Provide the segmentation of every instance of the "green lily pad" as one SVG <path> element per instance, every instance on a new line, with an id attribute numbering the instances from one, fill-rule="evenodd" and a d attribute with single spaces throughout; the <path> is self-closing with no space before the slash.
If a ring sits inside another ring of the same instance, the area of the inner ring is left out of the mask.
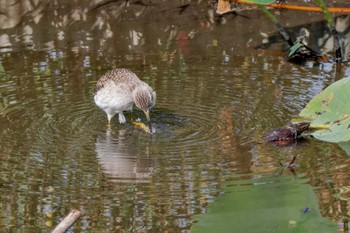
<path id="1" fill-rule="evenodd" d="M 311 133 L 317 139 L 330 142 L 343 142 L 350 141 L 350 78 L 344 78 L 331 85 L 314 97 L 300 113 L 299 116 L 305 119 L 310 119 L 310 128 L 319 129 Z"/>
<path id="2" fill-rule="evenodd" d="M 215 202 L 209 204 L 207 213 L 194 217 L 196 222 L 191 229 L 191 233 L 217 233 L 238 232 L 261 233 L 269 232 L 286 233 L 311 233 L 315 232 L 322 233 L 331 233 L 337 231 L 337 225 L 329 219 L 322 217 L 318 206 L 316 196 L 311 186 L 306 183 L 307 179 L 299 180 L 291 180 L 289 175 L 282 177 L 270 177 L 254 180 L 252 180 L 252 183 L 239 181 L 228 182 L 223 194 L 217 198 Z"/>

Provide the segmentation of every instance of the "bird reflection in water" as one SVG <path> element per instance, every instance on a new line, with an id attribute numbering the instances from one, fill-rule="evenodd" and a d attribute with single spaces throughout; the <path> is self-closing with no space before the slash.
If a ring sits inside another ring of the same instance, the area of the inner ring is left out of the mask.
<path id="1" fill-rule="evenodd" d="M 127 138 L 125 130 L 114 131 L 110 129 L 107 129 L 106 133 L 101 133 L 96 136 L 95 149 L 97 156 L 97 158 L 101 166 L 103 171 L 107 176 L 109 178 L 115 182 L 120 182 L 124 183 L 133 182 L 131 183 L 140 182 L 149 182 L 154 165 L 149 153 L 148 144 L 144 145 L 146 148 L 135 147 L 135 144 L 132 140 L 132 138 Z"/>

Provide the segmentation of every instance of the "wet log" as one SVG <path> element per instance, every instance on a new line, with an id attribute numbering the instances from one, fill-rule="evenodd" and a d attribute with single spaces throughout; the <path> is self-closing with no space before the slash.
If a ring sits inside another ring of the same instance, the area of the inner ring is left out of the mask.
<path id="1" fill-rule="evenodd" d="M 78 210 L 73 209 L 56 227 L 52 232 L 53 233 L 63 233 L 67 231 L 83 214 Z"/>

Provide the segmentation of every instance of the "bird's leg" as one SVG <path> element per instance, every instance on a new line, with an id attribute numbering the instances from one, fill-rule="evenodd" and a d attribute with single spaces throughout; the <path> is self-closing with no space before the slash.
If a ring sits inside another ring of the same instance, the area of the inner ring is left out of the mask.
<path id="1" fill-rule="evenodd" d="M 107 126 L 109 130 L 111 127 L 111 119 L 113 116 L 107 113 L 108 122 Z"/>
<path id="2" fill-rule="evenodd" d="M 119 115 L 119 122 L 122 124 L 126 122 L 125 115 L 124 117 L 123 112 L 120 112 Z"/>
<path id="3" fill-rule="evenodd" d="M 134 124 L 134 118 L 133 111 L 131 111 L 130 114 L 130 120 L 131 124 Z"/>

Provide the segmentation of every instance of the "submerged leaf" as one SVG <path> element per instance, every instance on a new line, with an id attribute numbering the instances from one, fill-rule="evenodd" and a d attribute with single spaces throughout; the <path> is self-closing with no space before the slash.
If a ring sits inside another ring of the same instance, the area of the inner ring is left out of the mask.
<path id="1" fill-rule="evenodd" d="M 311 119 L 311 123 L 310 128 L 320 128 L 319 125 L 328 126 L 312 133 L 313 136 L 321 140 L 332 142 L 341 142 L 350 141 L 350 78 L 344 78 L 334 83 L 321 92 L 310 101 L 304 109 L 300 112 L 299 116 L 304 118 Z"/>

